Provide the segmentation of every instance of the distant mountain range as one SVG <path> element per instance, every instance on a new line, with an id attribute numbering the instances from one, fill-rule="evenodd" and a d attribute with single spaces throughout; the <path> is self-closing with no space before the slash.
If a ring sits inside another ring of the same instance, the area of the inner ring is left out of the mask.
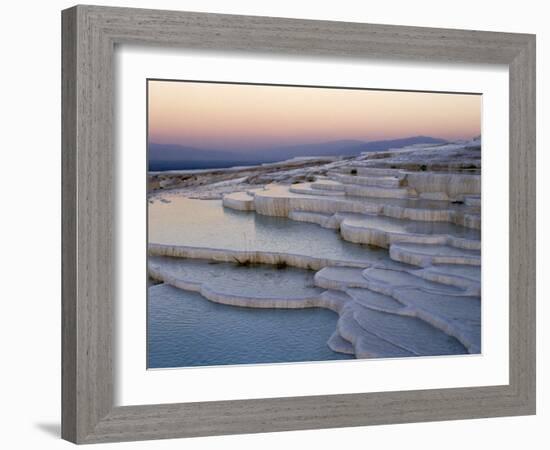
<path id="1" fill-rule="evenodd" d="M 219 168 L 243 165 L 249 165 L 286 160 L 294 157 L 315 156 L 356 156 L 362 152 L 373 151 L 381 151 L 393 148 L 399 148 L 416 144 L 438 144 L 447 142 L 447 140 L 425 136 L 415 136 L 406 138 L 374 141 L 342 140 L 319 143 L 276 147 L 254 151 L 239 152 L 200 148 L 170 144 L 163 144 L 151 143 L 148 148 L 149 170 L 153 171 L 210 168 Z"/>

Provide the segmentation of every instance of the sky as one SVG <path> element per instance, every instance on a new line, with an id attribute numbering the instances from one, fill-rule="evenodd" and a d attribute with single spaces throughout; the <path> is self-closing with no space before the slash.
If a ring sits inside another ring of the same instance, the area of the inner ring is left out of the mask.
<path id="1" fill-rule="evenodd" d="M 286 86 L 233 84 L 148 80 L 148 109 L 149 143 L 172 144 L 211 149 L 242 150 L 350 139 L 370 141 L 423 135 L 451 140 L 468 139 L 481 134 L 481 96 L 474 94 L 429 93 L 408 91 L 388 91 L 357 89 L 339 89 Z"/>

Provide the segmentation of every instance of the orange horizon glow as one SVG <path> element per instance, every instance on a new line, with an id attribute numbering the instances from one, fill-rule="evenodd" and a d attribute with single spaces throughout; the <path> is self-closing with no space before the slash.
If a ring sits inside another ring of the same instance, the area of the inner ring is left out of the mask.
<path id="1" fill-rule="evenodd" d="M 174 144 L 203 148 L 241 150 L 265 148 L 282 145 L 314 143 L 347 139 L 355 139 L 364 141 L 401 138 L 422 135 L 451 140 L 468 139 L 481 134 L 481 95 L 438 93 L 300 87 L 271 85 L 253 85 L 149 80 L 148 85 L 148 123 L 149 143 Z"/>

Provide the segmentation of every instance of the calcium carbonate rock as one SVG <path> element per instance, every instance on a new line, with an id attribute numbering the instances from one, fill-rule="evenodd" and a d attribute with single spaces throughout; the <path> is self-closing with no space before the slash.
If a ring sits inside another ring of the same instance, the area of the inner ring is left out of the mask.
<path id="1" fill-rule="evenodd" d="M 457 248 L 474 249 L 480 249 L 480 233 L 470 229 L 447 223 L 437 222 L 412 221 L 407 219 L 395 219 L 376 215 L 340 214 L 340 231 L 343 239 L 351 242 L 374 245 L 387 248 L 392 244 L 404 242 L 408 243 L 449 245 Z"/>
<path id="2" fill-rule="evenodd" d="M 197 292 L 210 301 L 228 305 L 253 308 L 301 308 L 320 307 L 333 310 L 340 315 L 336 330 L 327 344 L 334 350 L 362 357 L 431 355 L 436 354 L 456 354 L 464 351 L 449 336 L 445 336 L 426 322 L 422 323 L 411 314 L 401 313 L 407 308 L 377 308 L 368 303 L 357 291 L 366 292 L 366 289 L 350 289 L 351 296 L 342 291 L 323 290 L 314 286 L 312 272 L 302 270 L 261 265 L 248 265 L 221 263 L 213 264 L 209 261 L 162 257 L 150 257 L 149 262 L 149 276 L 153 279 L 180 289 Z M 336 275 L 350 286 L 354 286 L 363 277 L 360 271 L 353 273 L 347 269 Z M 370 301 L 380 295 L 368 290 Z M 262 290 L 256 289 L 261 282 Z"/>
<path id="3" fill-rule="evenodd" d="M 407 309 L 404 305 L 388 295 L 381 294 L 366 288 L 346 288 L 346 294 L 357 303 L 372 310 L 383 312 L 390 314 L 395 314 L 406 315 L 405 310 Z"/>
<path id="4" fill-rule="evenodd" d="M 462 289 L 470 295 L 478 296 L 481 295 L 481 271 L 479 266 L 446 264 L 437 264 L 422 269 L 411 271 L 412 275 L 440 284 L 458 287 Z"/>
<path id="5" fill-rule="evenodd" d="M 383 294 L 373 292 L 369 289 L 352 288 L 345 291 L 355 302 L 371 310 L 391 314 L 408 317 L 413 317 L 423 321 L 447 335 L 453 337 L 464 346 L 468 353 L 481 353 L 481 313 L 479 297 L 471 296 L 453 296 L 429 293 L 416 289 L 407 288 L 394 290 L 391 297 Z"/>
<path id="6" fill-rule="evenodd" d="M 471 295 L 471 293 L 455 287 L 430 281 L 414 275 L 415 270 L 407 271 L 373 267 L 363 270 L 362 275 L 366 282 L 366 287 L 371 290 L 380 293 L 391 296 L 396 289 L 403 289 L 407 288 L 414 289 L 418 289 L 425 292 L 452 296 Z"/>
<path id="7" fill-rule="evenodd" d="M 193 260 L 183 260 L 178 258 L 158 257 L 150 257 L 148 263 L 150 277 L 181 289 L 198 292 L 206 298 L 217 303 L 245 307 L 268 308 L 303 308 L 324 305 L 321 295 L 323 291 L 315 287 L 313 281 L 313 273 L 310 271 L 291 268 L 278 268 L 271 266 L 258 266 L 224 263 L 213 264 L 209 261 Z M 258 289 L 259 284 L 262 288 Z"/>
<path id="8" fill-rule="evenodd" d="M 362 275 L 362 270 L 360 269 L 347 268 L 343 267 L 326 267 L 315 274 L 314 280 L 316 286 L 326 289 L 335 290 L 340 290 L 344 291 L 348 288 L 353 287 L 367 287 L 367 280 Z"/>
<path id="9" fill-rule="evenodd" d="M 392 244 L 390 247 L 390 256 L 393 260 L 408 264 L 422 267 L 426 267 L 435 264 L 451 264 L 480 266 L 481 262 L 480 251 L 461 249 L 447 246 L 437 245 L 403 244 Z"/>
<path id="10" fill-rule="evenodd" d="M 415 289 L 398 289 L 393 294 L 394 298 L 407 307 L 408 313 L 425 321 L 449 335 L 454 337 L 463 344 L 470 353 L 481 353 L 481 303 L 479 297 L 458 296 L 447 296 L 439 294 L 433 294 Z"/>
<path id="11" fill-rule="evenodd" d="M 403 178 L 392 176 L 375 176 L 353 175 L 342 174 L 337 172 L 330 173 L 331 178 L 337 182 L 347 185 L 371 186 L 375 187 L 398 188 L 402 183 Z"/>
<path id="12" fill-rule="evenodd" d="M 289 187 L 289 191 L 293 193 L 302 194 L 316 195 L 327 196 L 341 196 L 345 195 L 345 192 L 338 190 L 326 190 L 322 189 L 314 188 L 312 183 L 301 183 L 297 184 L 294 184 Z"/>
<path id="13" fill-rule="evenodd" d="M 481 207 L 481 198 L 480 196 L 468 195 L 469 196 L 464 196 L 464 201 L 466 205 L 470 206 L 474 206 Z"/>
<path id="14" fill-rule="evenodd" d="M 150 219 L 149 276 L 152 281 L 199 293 L 209 301 L 248 308 L 327 308 L 339 314 L 336 329 L 326 344 L 334 351 L 354 355 L 358 358 L 399 357 L 477 353 L 481 352 L 481 309 L 480 236 L 481 220 L 480 139 L 437 145 L 424 144 L 380 152 L 366 152 L 354 158 L 304 158 L 252 167 L 150 174 L 150 186 L 171 190 L 175 196 L 152 195 L 150 210 L 163 214 L 159 224 Z M 224 210 L 214 204 L 193 205 L 178 201 L 177 193 L 188 195 L 195 187 L 201 197 L 222 199 Z M 175 223 L 170 233 L 160 229 L 169 220 Z M 281 235 L 283 225 L 290 232 Z"/>
<path id="15" fill-rule="evenodd" d="M 435 193 L 444 194 L 443 200 L 462 200 L 466 194 L 474 194 L 479 195 L 481 191 L 481 178 L 479 175 L 467 174 L 456 174 L 421 172 L 408 172 L 406 176 L 407 185 L 415 190 L 421 196 L 424 194 L 433 194 Z"/>
<path id="16" fill-rule="evenodd" d="M 349 295 L 344 292 L 335 290 L 325 290 L 321 295 L 323 303 L 326 307 L 339 314 L 341 314 L 344 309 L 352 300 Z"/>
<path id="17" fill-rule="evenodd" d="M 338 331 L 335 331 L 328 340 L 327 344 L 331 350 L 340 353 L 355 355 L 355 350 L 353 345 L 348 341 L 341 337 Z"/>
<path id="18" fill-rule="evenodd" d="M 356 174 L 354 175 L 369 177 L 391 177 L 396 178 L 400 180 L 404 178 L 404 172 L 398 169 L 379 168 L 369 167 L 364 167 L 365 161 L 353 161 L 346 166 L 341 166 L 331 173 L 339 173 L 349 175 Z M 373 152 L 367 155 L 372 156 Z"/>
<path id="19" fill-rule="evenodd" d="M 379 198 L 406 198 L 410 197 L 410 193 L 409 189 L 405 188 L 380 187 L 376 186 L 369 186 L 350 184 L 345 185 L 345 194 L 352 196 L 366 197 Z"/>
<path id="20" fill-rule="evenodd" d="M 337 323 L 337 331 L 340 336 L 352 344 L 357 358 L 401 357 L 417 356 L 415 354 L 405 349 L 395 345 L 371 333 L 360 326 L 355 319 L 353 310 L 349 309 L 341 315 Z"/>
<path id="21" fill-rule="evenodd" d="M 311 212 L 297 211 L 290 211 L 288 217 L 293 220 L 303 222 L 313 223 L 321 226 L 324 228 L 329 228 L 336 229 L 340 226 L 340 222 L 335 219 L 335 215 Z"/>
<path id="22" fill-rule="evenodd" d="M 331 191 L 345 191 L 345 186 L 340 182 L 324 178 L 317 177 L 316 181 L 311 183 L 311 187 L 316 190 Z"/>
<path id="23" fill-rule="evenodd" d="M 355 161 L 354 166 L 362 163 L 363 167 L 374 167 L 379 170 L 383 168 L 392 169 L 397 169 L 422 172 L 434 171 L 464 173 L 479 173 L 481 166 L 481 142 L 478 138 L 473 140 L 443 144 L 427 144 L 417 145 L 379 152 L 372 152 L 363 153 L 363 161 Z"/>
<path id="24" fill-rule="evenodd" d="M 417 318 L 393 314 L 372 310 L 360 305 L 354 308 L 353 317 L 362 328 L 375 335 L 389 342 L 418 356 L 423 355 L 444 355 L 463 354 L 468 352 L 464 346 L 454 338 L 423 321 Z"/>
<path id="25" fill-rule="evenodd" d="M 290 187 L 279 185 L 270 185 L 265 191 L 259 192 L 254 196 L 255 210 L 260 214 L 271 216 L 288 217 L 291 210 L 299 211 L 327 213 L 346 212 L 362 212 L 377 211 L 379 206 L 370 204 L 338 195 L 334 196 L 298 194 L 290 191 Z"/>
<path id="26" fill-rule="evenodd" d="M 424 199 L 407 198 L 407 189 L 401 188 L 384 188 L 354 185 L 345 185 L 345 195 L 339 191 L 329 191 L 311 188 L 311 184 L 294 186 L 270 185 L 263 190 L 254 192 L 254 208 L 257 213 L 270 216 L 289 217 L 291 211 L 299 211 L 332 214 L 345 212 L 380 215 L 397 219 L 433 222 L 447 222 L 476 229 L 481 227 L 479 214 L 471 207 L 444 201 L 432 201 Z M 224 206 L 232 208 L 232 204 L 224 201 Z M 235 209 L 242 209 L 242 205 L 238 204 Z"/>
<path id="27" fill-rule="evenodd" d="M 235 192 L 223 196 L 223 205 L 226 207 L 237 210 L 246 211 L 254 211 L 254 198 L 247 192 Z"/>
<path id="28" fill-rule="evenodd" d="M 463 226 L 471 228 L 480 230 L 481 228 L 481 218 L 480 214 L 464 214 L 459 223 L 463 225 Z"/>
<path id="29" fill-rule="evenodd" d="M 377 263 L 375 260 L 367 256 L 363 260 L 359 259 L 351 259 L 347 260 L 332 258 L 325 258 L 302 255 L 264 251 L 239 251 L 227 249 L 218 249 L 184 246 L 178 246 L 162 244 L 155 244 L 151 243 L 148 247 L 148 252 L 149 256 L 167 256 L 179 258 L 196 259 L 200 259 L 218 262 L 226 262 L 242 264 L 266 264 L 283 266 L 287 265 L 293 267 L 312 270 L 319 270 L 325 267 L 333 266 L 338 267 L 351 267 L 364 268 Z"/>

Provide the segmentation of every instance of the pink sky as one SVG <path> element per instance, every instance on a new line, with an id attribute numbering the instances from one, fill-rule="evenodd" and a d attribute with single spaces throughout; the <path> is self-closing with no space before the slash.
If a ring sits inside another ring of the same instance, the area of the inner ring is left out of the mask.
<path id="1" fill-rule="evenodd" d="M 272 146 L 322 142 L 343 139 L 375 140 L 424 135 L 451 140 L 469 138 L 480 134 L 481 122 L 481 96 L 474 94 L 453 94 L 297 87 L 165 81 L 150 80 L 148 85 L 149 105 L 149 142 L 177 144 L 204 148 L 253 149 Z"/>

